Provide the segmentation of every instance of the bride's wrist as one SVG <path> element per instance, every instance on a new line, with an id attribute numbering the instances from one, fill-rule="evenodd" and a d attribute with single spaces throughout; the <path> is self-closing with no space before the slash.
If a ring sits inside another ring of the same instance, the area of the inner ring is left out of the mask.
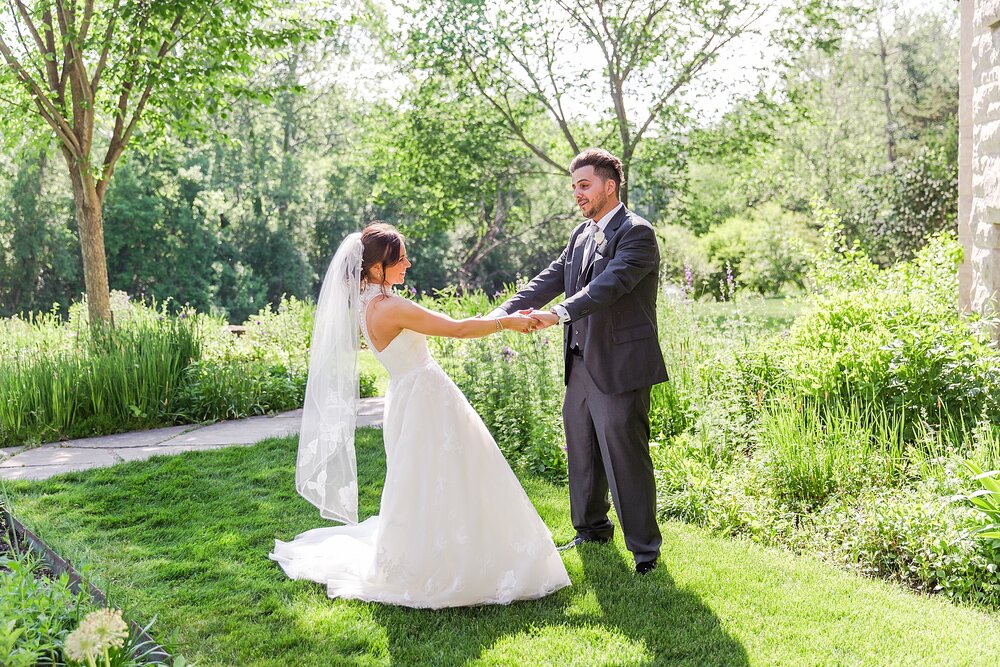
<path id="1" fill-rule="evenodd" d="M 501 332 L 506 329 L 506 318 L 502 317 L 496 319 L 496 331 L 497 333 Z"/>

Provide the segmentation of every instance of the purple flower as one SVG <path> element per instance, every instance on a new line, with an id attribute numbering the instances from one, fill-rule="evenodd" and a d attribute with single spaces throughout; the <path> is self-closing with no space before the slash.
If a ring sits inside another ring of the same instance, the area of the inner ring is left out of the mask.
<path id="1" fill-rule="evenodd" d="M 551 342 L 549 338 L 547 337 L 543 337 L 540 343 L 544 346 L 548 346 Z"/>
<path id="2" fill-rule="evenodd" d="M 261 321 L 260 320 L 256 320 L 256 325 L 261 325 Z"/>
<path id="3" fill-rule="evenodd" d="M 501 353 L 505 361 L 509 363 L 513 361 L 516 357 L 517 353 L 508 346 L 504 346 L 501 351 Z"/>
<path id="4" fill-rule="evenodd" d="M 183 312 L 179 315 L 179 319 L 186 319 L 187 315 L 187 314 Z"/>
<path id="5" fill-rule="evenodd" d="M 691 267 L 686 262 L 684 266 L 686 292 L 693 292 L 693 273 Z"/>
<path id="6" fill-rule="evenodd" d="M 495 299 L 500 297 L 501 296 L 501 292 L 498 290 L 494 292 L 493 298 Z"/>
<path id="7" fill-rule="evenodd" d="M 409 288 L 411 295 L 415 297 L 417 295 L 417 291 L 414 286 L 410 286 Z"/>

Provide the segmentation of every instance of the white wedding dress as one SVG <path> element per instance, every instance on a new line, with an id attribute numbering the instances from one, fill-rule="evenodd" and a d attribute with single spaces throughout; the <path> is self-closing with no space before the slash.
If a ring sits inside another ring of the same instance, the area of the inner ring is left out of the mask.
<path id="1" fill-rule="evenodd" d="M 543 597 L 571 583 L 550 534 L 481 419 L 460 390 L 432 358 L 423 335 L 405 329 L 379 353 L 368 335 L 364 313 L 378 289 L 368 288 L 361 297 L 360 327 L 372 351 L 390 373 L 383 428 L 387 472 L 378 514 L 354 526 L 325 527 L 307 531 L 290 542 L 276 541 L 272 556 L 290 578 L 312 580 L 326 585 L 329 596 L 380 602 L 411 607 L 436 608 L 500 603 Z"/>

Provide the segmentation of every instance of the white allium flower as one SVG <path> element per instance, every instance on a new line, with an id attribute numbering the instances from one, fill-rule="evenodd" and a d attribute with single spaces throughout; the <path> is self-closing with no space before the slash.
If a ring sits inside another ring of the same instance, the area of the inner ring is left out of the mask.
<path id="1" fill-rule="evenodd" d="M 83 663 L 114 647 L 122 647 L 128 635 L 128 627 L 122 618 L 120 609 L 101 609 L 88 614 L 81 623 L 79 627 L 67 636 L 64 645 L 67 656 L 77 662 Z"/>
<path id="2" fill-rule="evenodd" d="M 76 662 L 83 663 L 87 662 L 90 658 L 96 657 L 99 653 L 98 643 L 82 624 L 78 628 L 70 633 L 66 638 L 64 644 L 64 648 L 66 653 L 69 658 Z"/>
<path id="3" fill-rule="evenodd" d="M 89 625 L 91 634 L 98 643 L 101 650 L 123 646 L 125 640 L 128 636 L 128 627 L 122 618 L 121 609 L 102 609 L 89 613 L 80 627 Z"/>

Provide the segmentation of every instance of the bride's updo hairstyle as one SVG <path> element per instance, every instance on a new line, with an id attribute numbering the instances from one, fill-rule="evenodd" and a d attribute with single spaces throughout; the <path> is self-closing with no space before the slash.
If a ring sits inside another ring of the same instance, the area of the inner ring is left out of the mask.
<path id="1" fill-rule="evenodd" d="M 368 285 L 382 285 L 385 278 L 385 269 L 394 265 L 399 262 L 402 254 L 403 236 L 393 225 L 379 221 L 374 221 L 364 228 L 361 238 L 363 247 L 361 273 L 361 279 Z"/>

